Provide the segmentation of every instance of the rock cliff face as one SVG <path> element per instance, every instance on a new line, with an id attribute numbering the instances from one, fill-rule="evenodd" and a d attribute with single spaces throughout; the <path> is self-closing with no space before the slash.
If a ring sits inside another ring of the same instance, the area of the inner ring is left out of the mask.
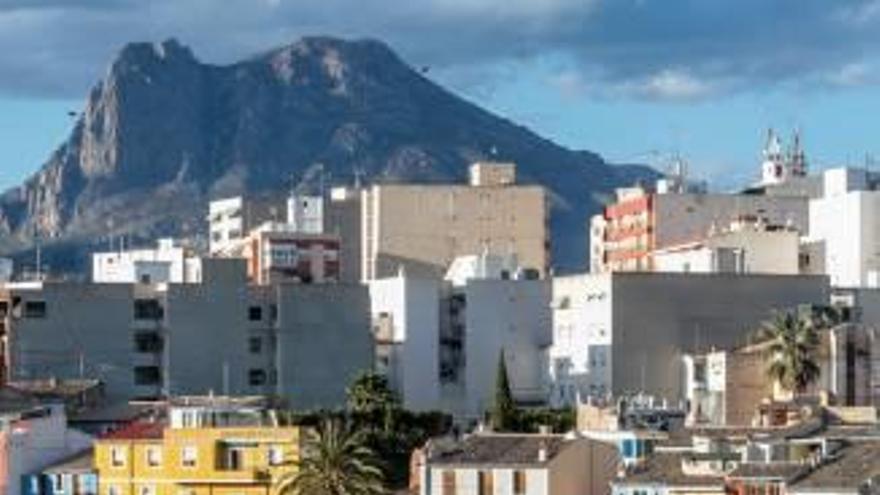
<path id="1" fill-rule="evenodd" d="M 51 245 L 88 249 L 110 231 L 146 240 L 161 235 L 194 235 L 203 225 L 208 198 L 239 192 L 280 192 L 295 183 L 314 181 L 322 169 L 331 184 L 351 184 L 358 170 L 366 181 L 397 181 L 440 182 L 464 180 L 469 162 L 492 158 L 517 162 L 520 181 L 543 184 L 552 191 L 554 258 L 559 266 L 575 267 L 585 261 L 587 216 L 598 208 L 598 199 L 616 186 L 656 175 L 643 167 L 607 165 L 596 153 L 568 150 L 455 96 L 408 66 L 385 45 L 373 40 L 348 41 L 329 38 L 305 38 L 295 43 L 228 66 L 215 66 L 199 62 L 189 49 L 172 40 L 157 44 L 138 43 L 126 46 L 111 65 L 105 78 L 91 90 L 86 108 L 69 137 L 32 178 L 0 196 L 0 249 L 12 253 L 27 249 L 35 232 Z M 62 266 L 71 260 L 57 259 Z"/>

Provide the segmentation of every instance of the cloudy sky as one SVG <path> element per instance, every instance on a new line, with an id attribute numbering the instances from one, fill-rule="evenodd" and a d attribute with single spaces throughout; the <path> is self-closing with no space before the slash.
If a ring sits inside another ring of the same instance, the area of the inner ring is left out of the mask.
<path id="1" fill-rule="evenodd" d="M 722 189 L 754 179 L 763 134 L 770 125 L 786 132 L 801 127 L 814 168 L 863 163 L 874 153 L 880 159 L 879 120 L 880 113 L 880 0 L 0 0 L 0 189 L 11 186 L 36 169 L 71 128 L 70 110 L 80 110 L 88 88 L 100 77 L 116 51 L 126 42 L 177 38 L 205 61 L 221 64 L 295 40 L 298 36 L 320 34 L 384 39 L 414 66 L 431 66 L 430 76 L 474 101 L 568 147 L 594 150 L 615 161 L 639 161 L 661 166 L 673 152 L 686 158 L 694 175 L 713 180 Z"/>

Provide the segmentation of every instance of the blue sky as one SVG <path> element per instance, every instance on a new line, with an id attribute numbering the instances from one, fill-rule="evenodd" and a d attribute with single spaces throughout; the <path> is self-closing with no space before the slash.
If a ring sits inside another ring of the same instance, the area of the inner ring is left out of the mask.
<path id="1" fill-rule="evenodd" d="M 787 133 L 800 126 L 814 167 L 863 162 L 866 154 L 880 155 L 876 121 L 880 105 L 880 0 L 414 0 L 402 3 L 397 0 L 151 0 L 0 0 L 0 139 L 0 190 L 13 186 L 37 168 L 66 135 L 72 123 L 66 111 L 80 109 L 90 86 L 99 79 L 118 48 L 126 42 L 177 37 L 205 61 L 224 64 L 310 34 L 383 38 L 414 66 L 430 65 L 432 78 L 470 99 L 568 147 L 595 150 L 613 161 L 639 161 L 662 166 L 664 156 L 676 152 L 687 158 L 693 175 L 714 181 L 720 190 L 754 179 L 761 142 L 768 125 Z"/>

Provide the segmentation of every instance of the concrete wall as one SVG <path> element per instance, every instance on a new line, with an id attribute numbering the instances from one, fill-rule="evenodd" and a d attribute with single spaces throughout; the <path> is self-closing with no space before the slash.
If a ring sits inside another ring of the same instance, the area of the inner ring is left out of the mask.
<path id="1" fill-rule="evenodd" d="M 718 228 L 725 227 L 738 217 L 749 216 L 764 218 L 770 225 L 789 225 L 805 234 L 809 227 L 809 207 L 807 198 L 791 197 L 778 197 L 754 195 L 702 194 L 664 194 L 655 196 L 654 224 L 655 228 L 655 248 L 662 248 L 698 240 L 706 236 L 713 224 Z"/>
<path id="2" fill-rule="evenodd" d="M 372 369 L 374 363 L 373 340 L 370 332 L 368 288 L 357 285 L 313 285 L 289 284 L 278 287 L 278 391 L 295 408 L 333 408 L 343 406 L 345 399 L 345 389 L 360 372 Z"/>
<path id="3" fill-rule="evenodd" d="M 590 439 L 579 439 L 570 442 L 551 462 L 548 470 L 549 486 L 549 493 L 555 495 L 579 495 L 583 494 L 598 495 L 606 495 L 610 493 L 610 482 L 615 478 L 619 463 L 619 456 L 616 448 L 610 444 Z"/>
<path id="4" fill-rule="evenodd" d="M 465 384 L 467 401 L 466 409 L 470 415 L 479 415 L 491 407 L 494 394 L 499 356 L 503 349 L 512 391 L 516 400 L 541 400 L 545 397 L 544 372 L 546 368 L 545 349 L 550 345 L 552 337 L 552 324 L 549 306 L 550 296 L 550 282 L 535 280 L 471 280 L 462 290 L 466 299 L 465 322 Z"/>
<path id="5" fill-rule="evenodd" d="M 364 192 L 362 201 L 363 213 L 363 280 L 392 276 L 397 273 L 399 264 L 404 264 L 409 274 L 441 276 L 448 265 L 458 256 L 482 253 L 486 247 L 493 254 L 516 253 L 521 266 L 545 273 L 549 265 L 546 199 L 544 189 L 538 186 L 476 187 L 451 185 L 377 185 Z"/>
<path id="6" fill-rule="evenodd" d="M 553 385 L 551 400 L 561 403 L 572 403 L 575 395 L 603 397 L 609 392 L 618 394 L 642 391 L 673 400 L 684 398 L 682 387 L 684 372 L 682 354 L 712 347 L 731 348 L 745 344 L 759 323 L 771 317 L 774 310 L 786 310 L 801 304 L 827 304 L 829 292 L 827 278 L 819 276 L 629 273 L 579 275 L 554 279 L 554 343 L 550 351 L 549 375 Z"/>
<path id="7" fill-rule="evenodd" d="M 813 276 L 641 274 L 612 274 L 613 297 L 612 360 L 612 388 L 617 393 L 640 390 L 673 400 L 682 398 L 682 353 L 711 347 L 732 348 L 746 344 L 758 325 L 772 316 L 773 312 L 790 309 L 802 304 L 827 304 L 829 293 L 827 277 Z"/>
<path id="8" fill-rule="evenodd" d="M 826 273 L 830 276 L 832 285 L 840 287 L 880 287 L 880 215 L 880 192 L 872 191 L 855 191 L 821 198 L 810 202 L 810 219 L 811 227 L 809 240 L 824 242 L 824 264 Z"/>
<path id="9" fill-rule="evenodd" d="M 441 283 L 435 280 L 406 277 L 388 278 L 369 282 L 371 313 L 374 321 L 383 314 L 390 318 L 393 325 L 392 343 L 387 344 L 395 348 L 390 365 L 392 371 L 392 384 L 399 393 L 405 407 L 412 410 L 437 410 L 440 406 L 439 359 L 439 338 Z"/>
<path id="10" fill-rule="evenodd" d="M 172 394 L 196 395 L 209 393 L 238 394 L 248 394 L 246 362 L 247 358 L 248 316 L 249 300 L 246 285 L 246 272 L 244 260 L 224 260 L 223 264 L 216 263 L 205 271 L 203 284 L 173 284 L 168 287 L 165 297 L 165 326 L 167 330 L 164 360 L 168 375 L 165 379 Z"/>
<path id="11" fill-rule="evenodd" d="M 107 396 L 110 400 L 135 396 L 134 382 L 131 364 L 134 359 L 133 320 L 133 291 L 130 285 L 107 284 L 43 283 L 45 284 L 9 286 L 10 301 L 19 303 L 8 319 L 7 346 L 7 362 L 11 379 L 45 378 L 49 377 L 64 378 L 92 377 L 104 381 Z M 45 303 L 45 317 L 36 317 L 24 311 L 28 303 Z"/>

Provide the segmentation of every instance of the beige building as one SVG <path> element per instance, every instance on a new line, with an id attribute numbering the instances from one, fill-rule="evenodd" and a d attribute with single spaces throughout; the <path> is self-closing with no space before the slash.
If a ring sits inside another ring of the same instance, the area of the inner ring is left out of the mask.
<path id="1" fill-rule="evenodd" d="M 800 274 L 799 258 L 800 252 L 798 231 L 790 227 L 769 225 L 756 218 L 743 218 L 731 223 L 729 227 L 710 231 L 704 239 L 653 251 L 654 271 L 663 272 L 702 273 L 754 273 L 788 275 Z"/>
<path id="2" fill-rule="evenodd" d="M 425 457 L 420 470 L 419 491 L 420 495 L 482 495 L 486 494 L 555 495 L 607 494 L 618 464 L 618 453 L 613 444 L 571 434 L 567 435 L 481 433 L 469 436 L 459 441 L 449 443 L 439 440 L 429 442 L 425 449 Z"/>
<path id="3" fill-rule="evenodd" d="M 536 185 L 515 185 L 515 170 L 512 164 L 478 163 L 471 167 L 470 185 L 432 185 L 382 184 L 363 190 L 362 197 L 362 279 L 366 281 L 392 276 L 402 267 L 410 274 L 441 276 L 456 257 L 476 254 L 487 251 L 493 254 L 515 254 L 521 266 L 545 275 L 549 266 L 548 210 L 545 189 Z"/>

